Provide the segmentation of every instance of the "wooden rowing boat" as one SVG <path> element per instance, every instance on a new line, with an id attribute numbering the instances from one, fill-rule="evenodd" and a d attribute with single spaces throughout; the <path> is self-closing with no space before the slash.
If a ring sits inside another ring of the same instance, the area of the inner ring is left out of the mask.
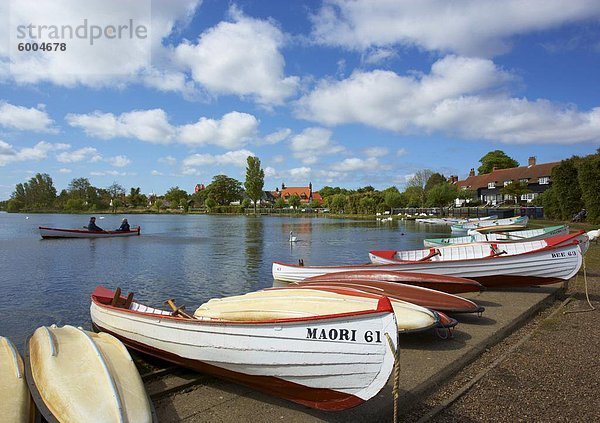
<path id="1" fill-rule="evenodd" d="M 0 336 L 0 420 L 8 422 L 21 423 L 33 422 L 35 410 L 27 385 L 25 378 L 24 367 L 23 361 L 18 351 L 9 339 Z"/>
<path id="2" fill-rule="evenodd" d="M 96 238 L 119 237 L 138 236 L 141 232 L 141 227 L 135 227 L 128 231 L 90 231 L 86 229 L 67 229 L 43 227 L 39 226 L 39 230 L 40 234 L 43 239 L 68 238 Z"/>
<path id="3" fill-rule="evenodd" d="M 154 422 L 151 403 L 146 393 L 140 376 L 128 352 L 122 343 L 109 334 L 88 332 L 72 326 L 57 327 L 53 325 L 39 327 L 28 340 L 26 354 L 26 371 L 27 381 L 37 406 L 44 418 L 50 422 Z"/>
<path id="4" fill-rule="evenodd" d="M 466 232 L 471 229 L 491 228 L 494 227 L 496 231 L 500 227 L 511 229 L 517 229 L 526 228 L 528 223 L 529 218 L 526 216 L 520 216 L 511 218 L 486 220 L 475 222 L 470 222 L 451 225 L 452 232 Z"/>
<path id="5" fill-rule="evenodd" d="M 340 267 L 335 268 L 319 267 L 325 273 L 305 279 L 299 279 L 306 281 L 322 282 L 335 281 L 360 281 L 377 282 L 381 281 L 395 283 L 400 283 L 413 286 L 418 286 L 452 294 L 481 291 L 483 287 L 480 283 L 469 279 L 444 275 L 436 275 L 413 272 L 405 272 L 386 270 L 370 270 L 329 272 L 329 270 L 339 269 Z M 369 265 L 367 269 L 384 269 L 388 266 L 375 266 Z M 277 263 L 277 266 L 289 266 L 292 270 L 301 266 L 290 265 L 286 265 L 282 263 Z M 299 274 L 303 269 L 297 269 Z M 273 269 L 275 272 L 275 264 Z"/>
<path id="6" fill-rule="evenodd" d="M 499 216 L 495 215 L 477 218 L 470 218 L 466 219 L 449 217 L 443 218 L 419 218 L 415 219 L 416 224 L 417 223 L 435 225 L 442 225 L 447 226 L 455 224 L 462 224 L 466 223 L 477 222 L 494 219 L 497 219 Z"/>
<path id="7" fill-rule="evenodd" d="M 438 311 L 454 313 L 482 313 L 485 309 L 472 301 L 459 296 L 431 289 L 399 283 L 383 281 L 363 280 L 358 279 L 354 280 L 337 280 L 333 279 L 324 281 L 308 279 L 294 285 L 290 285 L 290 288 L 296 287 L 317 289 L 321 287 L 328 288 L 347 288 L 369 293 L 387 296 L 388 298 L 405 301 L 430 309 Z"/>
<path id="8" fill-rule="evenodd" d="M 235 321 L 260 321 L 287 318 L 325 316 L 323 315 L 346 313 L 375 308 L 380 297 L 385 294 L 379 293 L 375 294 L 344 287 L 306 287 L 297 290 L 292 287 L 280 288 L 273 288 L 249 293 L 242 295 L 212 299 L 198 307 L 194 314 L 195 318 L 205 318 Z M 437 326 L 439 322 L 439 316 L 430 310 L 398 298 L 388 297 L 392 303 L 399 332 L 418 332 L 427 330 Z"/>
<path id="9" fill-rule="evenodd" d="M 323 316 L 289 318 L 264 321 L 229 321 L 181 317 L 179 309 L 174 317 L 171 312 L 153 308 L 123 297 L 104 287 L 97 287 L 91 297 L 91 318 L 95 326 L 118 337 L 129 347 L 174 363 L 230 380 L 279 397 L 322 410 L 341 410 L 357 406 L 375 395 L 385 386 L 394 365 L 394 355 L 389 344 L 397 348 L 397 326 L 391 303 L 386 297 L 379 297 L 375 308 Z"/>
<path id="10" fill-rule="evenodd" d="M 371 251 L 369 255 L 372 263 L 396 266 L 396 270 L 452 275 L 470 278 L 476 280 L 486 287 L 524 286 L 554 283 L 570 279 L 577 273 L 582 264 L 582 250 L 587 249 L 588 242 L 580 242 L 580 239 L 588 239 L 583 230 L 573 234 L 563 235 L 541 240 L 517 243 L 493 244 L 467 244 L 418 250 L 395 251 L 391 250 Z"/>
<path id="11" fill-rule="evenodd" d="M 425 239 L 423 243 L 425 247 L 439 247 L 448 245 L 465 244 L 481 242 L 493 242 L 497 243 L 516 242 L 530 241 L 542 239 L 569 233 L 569 227 L 566 225 L 558 225 L 539 229 L 534 229 L 515 231 L 500 233 L 482 233 L 477 230 L 471 230 L 467 236 L 430 239 Z"/>

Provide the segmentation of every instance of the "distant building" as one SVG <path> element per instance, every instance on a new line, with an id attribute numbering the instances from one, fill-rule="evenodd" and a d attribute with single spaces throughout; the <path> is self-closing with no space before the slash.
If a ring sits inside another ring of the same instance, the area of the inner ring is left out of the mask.
<path id="1" fill-rule="evenodd" d="M 196 193 L 198 192 L 206 189 L 204 184 L 196 184 L 194 190 L 195 194 Z"/>
<path id="2" fill-rule="evenodd" d="M 317 201 L 322 202 L 323 200 L 320 194 L 312 190 L 312 182 L 306 187 L 286 187 L 284 183 L 281 184 L 281 189 L 277 188 L 273 191 L 270 192 L 274 198 L 283 198 L 287 203 L 292 195 L 297 195 L 300 199 L 301 204 L 307 204 L 313 201 Z"/>
<path id="3" fill-rule="evenodd" d="M 455 181 L 455 177 L 451 177 L 450 182 L 456 183 L 460 189 L 468 189 L 475 192 L 476 198 L 489 205 L 496 205 L 511 200 L 510 196 L 501 194 L 499 190 L 513 182 L 522 182 L 526 183 L 530 192 L 522 195 L 520 200 L 530 202 L 540 194 L 546 190 L 551 186 L 551 173 L 553 168 L 561 163 L 559 162 L 553 162 L 540 164 L 536 164 L 536 157 L 529 157 L 528 165 L 519 167 L 504 169 L 494 169 L 489 173 L 476 176 L 474 168 L 471 169 L 468 177 L 462 181 Z M 457 206 L 459 201 L 463 200 L 457 200 Z"/>

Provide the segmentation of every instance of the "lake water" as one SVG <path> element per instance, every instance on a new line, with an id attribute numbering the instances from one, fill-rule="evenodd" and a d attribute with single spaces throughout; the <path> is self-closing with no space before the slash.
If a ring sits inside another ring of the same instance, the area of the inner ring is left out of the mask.
<path id="1" fill-rule="evenodd" d="M 113 288 L 120 287 L 126 293 L 133 290 L 136 299 L 159 307 L 166 298 L 174 298 L 193 312 L 198 305 L 212 298 L 241 294 L 273 286 L 271 267 L 273 261 L 296 262 L 302 258 L 306 265 L 324 265 L 362 263 L 368 261 L 368 250 L 422 248 L 422 238 L 449 235 L 444 228 L 427 229 L 410 222 L 381 223 L 374 220 L 360 220 L 316 218 L 192 215 L 127 215 L 130 225 L 142 227 L 141 236 L 122 238 L 41 240 L 37 226 L 76 228 L 87 224 L 89 215 L 17 214 L 0 213 L 0 335 L 9 337 L 22 352 L 28 336 L 39 326 L 52 324 L 91 327 L 89 314 L 90 294 L 98 284 Z M 123 215 L 98 215 L 97 224 L 104 229 L 117 229 Z M 298 243 L 288 243 L 290 229 L 298 239 Z"/>

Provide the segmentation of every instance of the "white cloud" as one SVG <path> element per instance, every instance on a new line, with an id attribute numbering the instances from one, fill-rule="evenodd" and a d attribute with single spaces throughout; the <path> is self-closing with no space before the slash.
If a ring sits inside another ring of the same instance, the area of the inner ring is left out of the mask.
<path id="1" fill-rule="evenodd" d="M 140 140 L 156 144 L 168 144 L 172 142 L 175 130 L 169 123 L 165 110 L 159 109 L 152 109 L 150 110 L 136 110 L 129 112 L 125 112 L 118 116 L 111 113 L 104 113 L 97 111 L 90 114 L 67 114 L 66 119 L 70 126 L 82 128 L 87 135 L 103 139 L 107 139 L 119 137 L 136 138 Z"/>
<path id="2" fill-rule="evenodd" d="M 117 155 L 119 156 L 116 156 L 105 159 L 105 161 L 112 165 L 114 167 L 124 167 L 130 164 L 131 160 L 127 158 L 128 157 L 121 155 Z"/>
<path id="3" fill-rule="evenodd" d="M 295 158 L 299 159 L 305 164 L 312 164 L 316 162 L 320 156 L 339 153 L 345 149 L 331 140 L 332 131 L 328 129 L 315 127 L 305 129 L 300 133 L 291 138 L 291 142 L 290 146 Z"/>
<path id="4" fill-rule="evenodd" d="M 267 167 L 264 168 L 264 173 L 266 178 L 276 177 L 278 174 L 276 170 L 272 167 L 267 166 Z"/>
<path id="5" fill-rule="evenodd" d="M 378 161 L 375 157 L 371 157 L 366 159 L 354 158 L 349 158 L 345 159 L 341 162 L 331 166 L 333 170 L 341 172 L 371 171 L 376 171 L 380 165 Z"/>
<path id="6" fill-rule="evenodd" d="M 182 167 L 184 172 L 196 172 L 195 168 L 199 166 L 222 165 L 231 165 L 243 168 L 247 165 L 247 156 L 256 156 L 253 152 L 246 150 L 238 150 L 236 151 L 230 151 L 221 155 L 201 154 L 194 154 L 187 157 L 182 161 Z"/>
<path id="7" fill-rule="evenodd" d="M 96 148 L 90 147 L 85 147 L 80 149 L 72 151 L 66 151 L 56 155 L 57 160 L 62 163 L 72 163 L 79 162 L 83 161 L 96 162 L 102 159 Z"/>
<path id="8" fill-rule="evenodd" d="M 182 143 L 193 146 L 210 144 L 230 149 L 240 148 L 256 137 L 258 125 L 258 121 L 253 115 L 234 111 L 224 115 L 221 120 L 216 120 L 203 117 L 197 122 L 193 124 L 189 124 L 179 127 L 179 139 Z"/>
<path id="9" fill-rule="evenodd" d="M 150 61 L 165 54 L 166 47 L 162 45 L 163 39 L 169 36 L 177 26 L 185 25 L 200 0 L 145 1 L 123 2 L 118 0 L 86 1 L 84 8 L 78 0 L 58 0 L 53 2 L 38 2 L 22 1 L 0 2 L 0 16 L 11 16 L 11 25 L 0 25 L 0 40 L 15 40 L 18 35 L 15 25 L 31 23 L 58 27 L 69 25 L 74 28 L 82 25 L 87 18 L 90 33 L 92 24 L 103 27 L 127 24 L 131 18 L 136 27 L 145 26 L 149 34 L 141 37 L 125 35 L 121 37 L 96 39 L 91 46 L 89 40 L 68 39 L 66 52 L 25 54 L 16 51 L 16 42 L 0 46 L 0 59 L 6 66 L 5 78 L 10 78 L 20 84 L 36 83 L 47 81 L 63 86 L 72 87 L 80 84 L 94 87 L 123 85 L 129 83 L 138 83 L 150 68 Z M 163 88 L 177 84 L 169 79 L 163 79 L 162 85 L 150 76 L 146 76 L 147 84 Z M 48 37 L 49 29 L 42 41 L 58 41 Z M 186 86 L 180 83 L 183 90 Z"/>
<path id="10" fill-rule="evenodd" d="M 398 46 L 411 46 L 431 51 L 453 52 L 461 54 L 487 56 L 507 51 L 510 46 L 510 37 L 559 27 L 566 24 L 600 18 L 600 3 L 587 0 L 574 0 L 569 2 L 567 8 L 563 0 L 530 0 L 525 4 L 519 0 L 463 0 L 449 3 L 445 0 L 423 0 L 416 2 L 399 2 L 395 0 L 328 0 L 312 18 L 313 25 L 312 38 L 316 43 L 347 48 L 353 50 L 366 50 L 373 47 Z"/>
<path id="11" fill-rule="evenodd" d="M 160 164 L 161 163 L 169 165 L 173 165 L 176 164 L 177 160 L 174 157 L 170 156 L 164 156 L 166 157 L 162 157 L 157 160 Z"/>
<path id="12" fill-rule="evenodd" d="M 396 156 L 399 157 L 406 155 L 408 153 L 406 149 L 405 148 L 401 148 L 396 151 Z"/>
<path id="13" fill-rule="evenodd" d="M 90 175 L 95 176 L 134 176 L 137 174 L 135 173 L 121 172 L 114 170 L 109 170 L 105 171 L 94 171 L 90 172 Z"/>
<path id="14" fill-rule="evenodd" d="M 190 69 L 193 80 L 202 85 L 210 92 L 216 94 L 230 94 L 253 98 L 259 103 L 265 105 L 281 105 L 285 99 L 295 94 L 300 78 L 293 76 L 285 77 L 284 72 L 285 61 L 279 50 L 283 45 L 285 40 L 284 33 L 270 21 L 254 19 L 244 15 L 234 6 L 230 10 L 232 22 L 222 22 L 201 34 L 196 44 L 185 42 L 175 47 L 175 56 L 179 63 Z"/>
<path id="15" fill-rule="evenodd" d="M 375 147 L 370 147 L 365 149 L 364 152 L 365 155 L 370 158 L 375 157 L 379 157 L 386 156 L 389 152 L 388 148 L 373 146 Z"/>
<path id="16" fill-rule="evenodd" d="M 71 173 L 72 171 L 71 169 L 65 168 L 60 168 L 59 171 L 59 173 L 66 174 Z"/>
<path id="17" fill-rule="evenodd" d="M 299 117 L 327 125 L 358 123 L 406 134 L 418 132 L 432 133 L 436 131 L 451 135 L 474 139 L 485 139 L 510 143 L 560 143 L 595 142 L 600 136 L 600 107 L 587 112 L 579 112 L 574 107 L 555 104 L 544 100 L 531 101 L 527 99 L 513 98 L 506 93 L 506 83 L 514 79 L 509 73 L 498 68 L 490 60 L 448 56 L 433 63 L 430 74 L 401 76 L 391 71 L 356 72 L 347 79 L 336 82 L 323 81 L 315 90 L 298 101 L 296 112 Z"/>
<path id="18" fill-rule="evenodd" d="M 32 147 L 26 147 L 19 150 L 15 149 L 12 145 L 0 140 L 0 166 L 4 166 L 12 163 L 26 161 L 39 161 L 47 158 L 49 152 L 59 150 L 63 150 L 71 147 L 67 144 L 59 143 L 50 143 L 43 141 L 36 144 Z"/>
<path id="19" fill-rule="evenodd" d="M 28 108 L 11 104 L 4 101 L 0 101 L 0 126 L 13 129 L 40 132 L 57 132 L 57 130 L 51 126 L 55 123 L 43 109 L 43 105 L 40 105 L 36 108 Z"/>
<path id="20" fill-rule="evenodd" d="M 281 155 L 277 155 L 273 156 L 272 159 L 271 159 L 273 163 L 278 163 L 276 164 L 283 163 L 285 160 L 285 156 Z"/>
<path id="21" fill-rule="evenodd" d="M 263 145 L 269 145 L 278 143 L 285 140 L 291 135 L 292 131 L 288 128 L 282 129 L 267 135 L 261 140 L 256 144 Z"/>
<path id="22" fill-rule="evenodd" d="M 152 170 L 151 173 L 152 176 L 161 176 L 165 175 L 163 173 L 156 170 Z"/>
<path id="23" fill-rule="evenodd" d="M 312 171 L 310 167 L 300 167 L 298 168 L 294 168 L 290 169 L 288 173 L 292 180 L 293 181 L 306 181 L 306 179 L 310 177 Z"/>

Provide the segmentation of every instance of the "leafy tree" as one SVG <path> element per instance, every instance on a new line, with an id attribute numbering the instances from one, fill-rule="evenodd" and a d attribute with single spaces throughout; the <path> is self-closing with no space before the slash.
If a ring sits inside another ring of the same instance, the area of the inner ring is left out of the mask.
<path id="1" fill-rule="evenodd" d="M 125 194 L 125 189 L 119 184 L 115 181 L 106 189 L 109 195 L 112 203 L 112 207 L 113 213 L 118 206 L 122 205 Z"/>
<path id="2" fill-rule="evenodd" d="M 404 193 L 406 201 L 408 207 L 421 207 L 422 203 L 422 199 L 424 195 L 424 189 L 418 186 L 411 186 L 406 189 Z"/>
<path id="3" fill-rule="evenodd" d="M 246 178 L 244 186 L 248 196 L 254 203 L 254 212 L 256 215 L 257 204 L 261 197 L 263 192 L 264 182 L 264 171 L 261 167 L 261 163 L 259 157 L 248 156 L 247 159 Z"/>
<path id="4" fill-rule="evenodd" d="M 220 205 L 228 205 L 232 202 L 239 200 L 241 195 L 242 189 L 241 182 L 238 181 L 225 175 L 217 175 L 213 177 L 213 181 L 207 186 L 208 196 L 212 198 Z"/>
<path id="5" fill-rule="evenodd" d="M 285 201 L 283 198 L 279 197 L 275 200 L 274 207 L 280 209 L 281 209 L 285 207 L 286 205 Z"/>
<path id="6" fill-rule="evenodd" d="M 355 191 L 360 194 L 374 192 L 375 190 L 375 188 L 369 185 L 361 188 L 359 188 Z"/>
<path id="7" fill-rule="evenodd" d="M 447 182 L 445 177 L 441 174 L 436 172 L 431 175 L 427 181 L 424 187 L 424 191 L 428 191 L 433 187 L 439 184 Z"/>
<path id="8" fill-rule="evenodd" d="M 374 214 L 376 209 L 377 204 L 375 199 L 373 197 L 369 196 L 364 196 L 360 199 L 359 203 L 363 212 L 367 214 Z"/>
<path id="9" fill-rule="evenodd" d="M 156 198 L 154 203 L 154 207 L 156 208 L 157 213 L 160 213 L 160 210 L 163 206 L 163 200 L 159 198 Z"/>
<path id="10" fill-rule="evenodd" d="M 317 208 L 321 207 L 322 203 L 318 200 L 313 199 L 309 204 L 309 207 L 314 209 Z"/>
<path id="11" fill-rule="evenodd" d="M 464 200 L 468 203 L 475 199 L 476 193 L 474 190 L 468 189 L 458 189 L 457 192 L 457 198 Z"/>
<path id="12" fill-rule="evenodd" d="M 241 204 L 241 206 L 245 209 L 249 207 L 250 207 L 251 203 L 252 203 L 250 199 L 248 198 L 244 198 Z M 255 206 L 255 215 L 256 213 L 256 204 Z"/>
<path id="13" fill-rule="evenodd" d="M 288 200 L 288 204 L 295 209 L 297 209 L 301 204 L 300 198 L 298 195 L 294 194 L 295 195 L 290 196 Z"/>
<path id="14" fill-rule="evenodd" d="M 11 202 L 11 209 L 16 209 L 18 206 L 18 210 L 23 208 L 34 209 L 40 209 L 52 207 L 56 198 L 56 190 L 53 184 L 52 178 L 47 174 L 42 174 L 38 173 L 24 184 L 17 184 L 11 198 L 16 201 Z"/>
<path id="15" fill-rule="evenodd" d="M 532 191 L 528 187 L 527 183 L 518 181 L 514 181 L 501 189 L 500 193 L 504 195 L 508 195 L 512 196 L 516 205 L 519 202 L 521 195 Z"/>
<path id="16" fill-rule="evenodd" d="M 423 207 L 425 206 L 426 195 L 425 188 L 429 179 L 430 179 L 434 172 L 429 169 L 425 169 L 423 170 L 417 171 L 413 177 L 408 180 L 407 184 L 407 188 L 415 188 L 412 192 L 413 195 L 418 192 L 420 194 L 418 206 Z M 420 190 L 416 190 L 417 187 Z"/>
<path id="17" fill-rule="evenodd" d="M 398 208 L 402 206 L 403 202 L 403 196 L 396 190 L 388 190 L 384 195 L 384 202 L 390 209 Z"/>
<path id="18" fill-rule="evenodd" d="M 191 195 L 190 198 L 195 206 L 198 207 L 205 205 L 205 202 L 208 197 L 208 192 L 205 188 L 204 190 L 200 190 Z"/>
<path id="19" fill-rule="evenodd" d="M 584 157 L 578 164 L 578 176 L 579 184 L 587 213 L 586 221 L 593 223 L 600 223 L 600 189 L 598 189 L 598 182 L 600 179 L 600 148 L 597 154 Z"/>
<path id="20" fill-rule="evenodd" d="M 164 198 L 167 201 L 171 203 L 171 205 L 177 206 L 185 203 L 184 210 L 187 206 L 188 195 L 187 192 L 181 189 L 177 186 L 171 188 L 165 193 Z"/>
<path id="21" fill-rule="evenodd" d="M 206 199 L 204 204 L 206 208 L 210 211 L 218 205 L 218 204 L 214 199 L 209 197 L 209 198 Z"/>
<path id="22" fill-rule="evenodd" d="M 559 165 L 554 167 L 551 174 L 552 182 L 552 188 L 555 192 L 560 212 L 560 219 L 569 219 L 584 207 L 584 203 L 582 198 L 582 194 L 579 183 L 577 163 L 580 159 L 579 157 L 574 157 L 562 161 Z"/>
<path id="23" fill-rule="evenodd" d="M 139 187 L 135 188 L 132 187 L 130 190 L 130 194 L 127 196 L 127 200 L 131 205 L 135 207 L 144 206 L 148 203 L 148 199 L 145 195 L 140 193 L 140 189 Z"/>
<path id="24" fill-rule="evenodd" d="M 495 150 L 490 152 L 489 152 L 478 161 L 482 164 L 478 169 L 478 175 L 485 174 L 492 172 L 492 171 L 495 166 L 497 169 L 506 169 L 520 166 L 519 163 L 515 160 L 506 155 L 502 150 Z"/>
<path id="25" fill-rule="evenodd" d="M 82 178 L 76 178 L 71 181 L 68 186 L 68 192 L 72 198 L 78 198 L 82 199 L 87 200 L 87 196 L 91 188 L 93 188 L 91 184 L 87 178 L 80 177 Z"/>
<path id="26" fill-rule="evenodd" d="M 347 203 L 347 196 L 343 194 L 335 194 L 331 199 L 329 206 L 332 212 L 337 213 L 343 213 L 345 207 Z"/>
<path id="27" fill-rule="evenodd" d="M 427 193 L 427 204 L 431 206 L 438 207 L 444 207 L 449 205 L 456 199 L 457 195 L 457 187 L 454 185 L 446 182 L 433 186 Z"/>

